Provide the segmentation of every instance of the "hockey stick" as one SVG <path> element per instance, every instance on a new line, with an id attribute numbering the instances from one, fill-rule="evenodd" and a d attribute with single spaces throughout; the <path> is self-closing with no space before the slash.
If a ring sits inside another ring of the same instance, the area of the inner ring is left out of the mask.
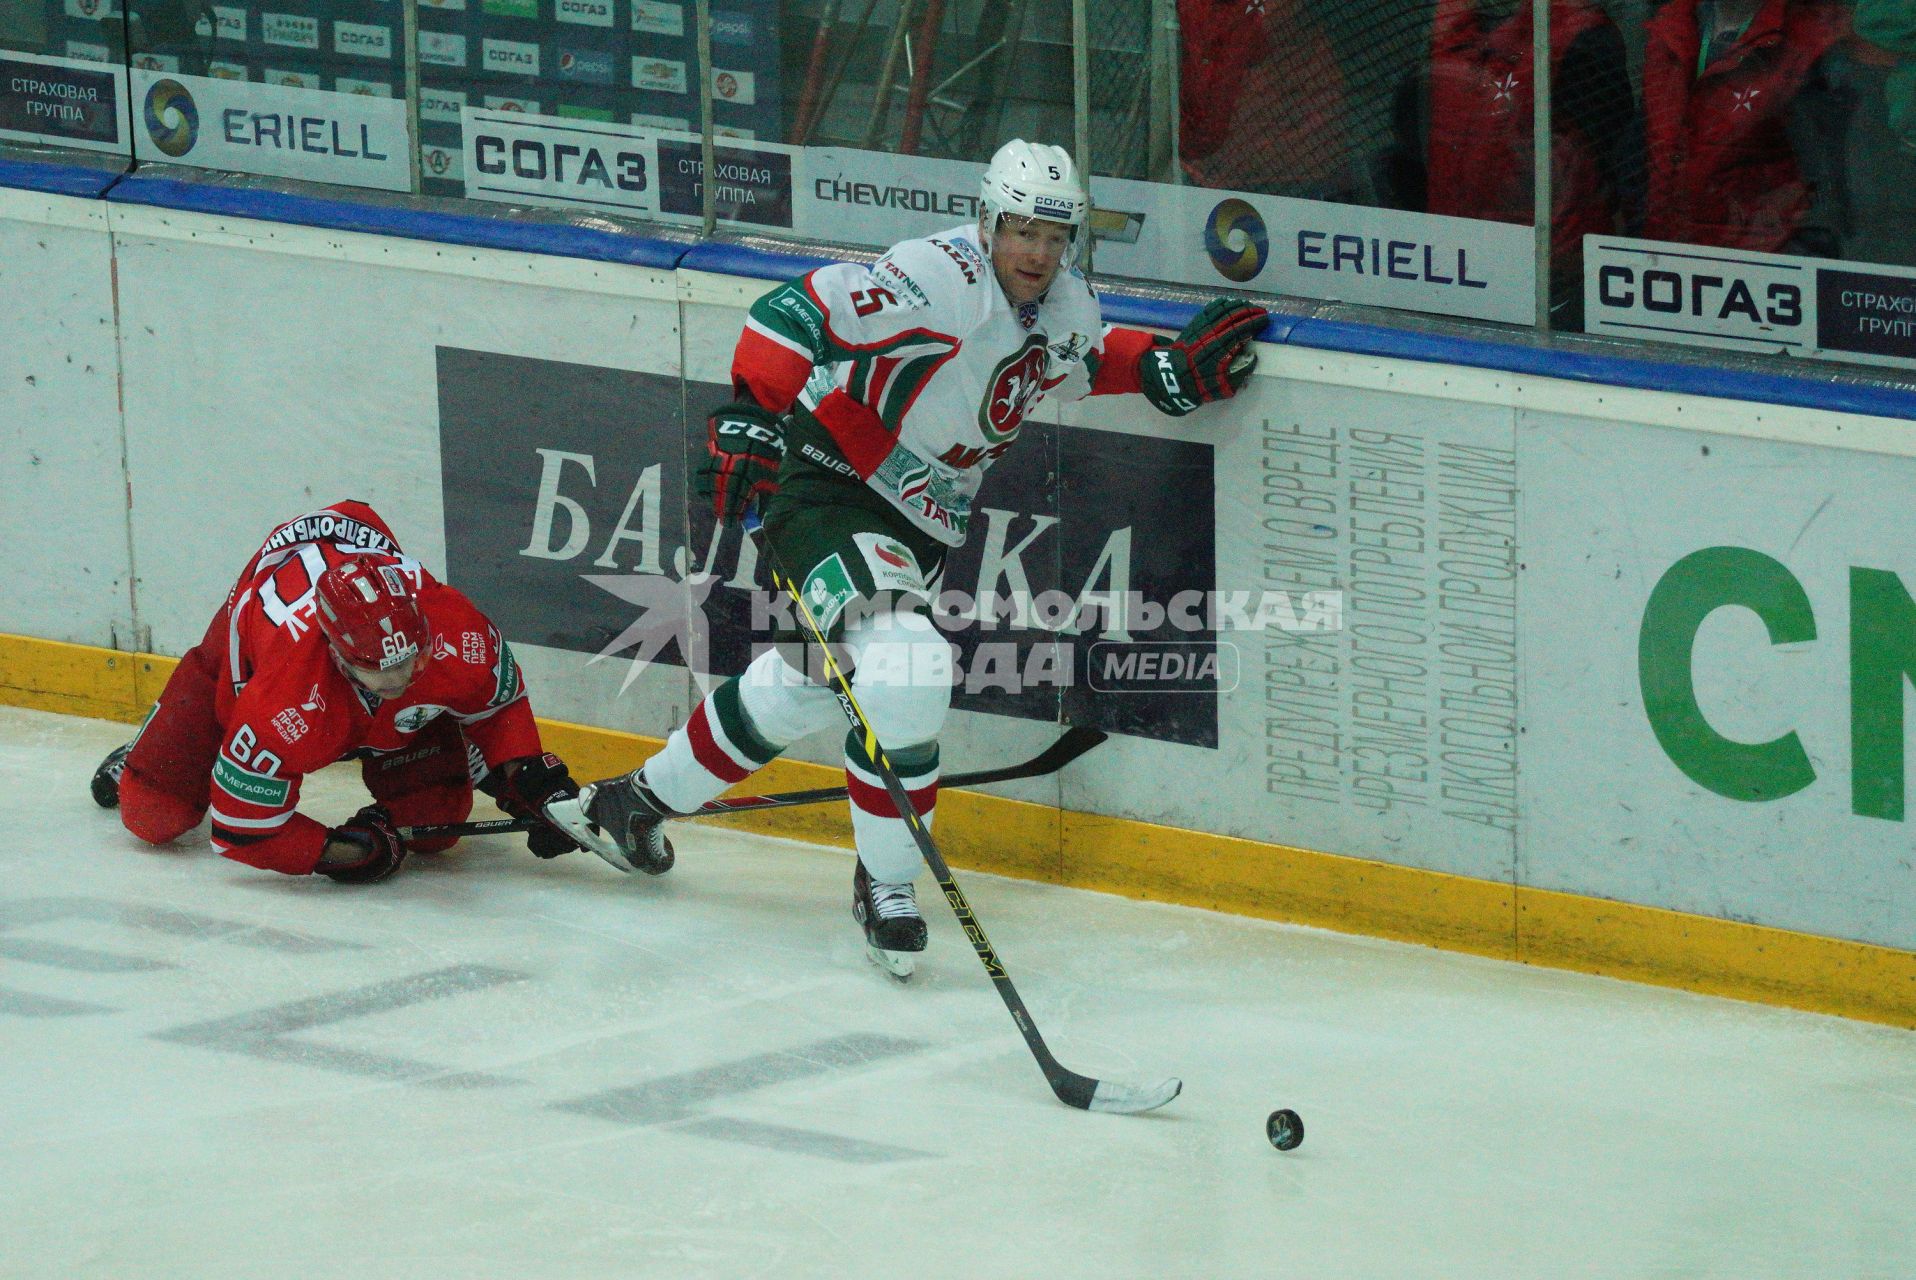
<path id="1" fill-rule="evenodd" d="M 1074 726 L 1038 755 L 1022 763 L 951 775 L 942 782 L 943 787 L 975 786 L 1047 776 L 1058 771 L 1106 740 L 1107 734 L 1099 730 Z M 832 802 L 848 798 L 847 787 L 830 787 L 790 792 L 716 799 L 702 806 L 693 816 L 714 816 Z M 539 818 L 506 818 L 397 828 L 402 839 L 410 840 L 525 832 L 546 824 Z"/>
<path id="2" fill-rule="evenodd" d="M 1079 1109 L 1121 1113 L 1145 1112 L 1166 1104 L 1181 1093 L 1181 1080 L 1172 1077 L 1144 1087 L 1099 1080 L 1067 1070 L 1051 1054 L 1005 969 L 922 820 L 859 704 L 795 581 L 784 571 L 768 538 L 761 541 L 774 582 L 791 596 L 810 636 L 823 653 L 825 666 L 839 703 L 897 809 L 1053 1091 L 1060 1101 Z"/>

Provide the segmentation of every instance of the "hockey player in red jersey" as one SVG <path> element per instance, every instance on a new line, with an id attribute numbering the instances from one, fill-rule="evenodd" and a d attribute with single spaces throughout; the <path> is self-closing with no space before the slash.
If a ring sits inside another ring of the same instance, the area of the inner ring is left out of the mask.
<path id="1" fill-rule="evenodd" d="M 948 552 L 967 537 L 971 504 L 986 469 L 1011 446 L 1040 402 L 1135 392 L 1174 417 L 1234 394 L 1250 372 L 1266 311 L 1239 300 L 1206 306 L 1175 341 L 1102 323 L 1096 293 L 1075 266 L 1090 205 L 1072 159 L 1062 148 L 1015 141 L 1000 149 L 983 177 L 981 221 L 896 245 L 875 263 L 829 265 L 773 291 L 753 305 L 731 367 L 736 400 L 712 413 L 698 491 L 721 521 L 736 522 L 755 504 L 779 563 L 801 583 L 821 629 L 854 657 L 857 697 L 921 816 L 932 821 L 939 777 L 938 735 L 950 703 L 948 643 L 918 607 L 931 598 Z M 673 860 L 662 822 L 695 810 L 808 734 L 843 725 L 833 692 L 807 680 L 779 649 L 768 649 L 739 677 L 721 683 L 640 770 L 583 787 L 577 799 L 554 802 L 551 817 L 608 859 L 655 873 Z M 912 883 L 923 862 L 858 735 L 850 734 L 844 754 L 858 857 L 852 906 L 875 959 L 902 975 L 927 938 Z"/>
<path id="2" fill-rule="evenodd" d="M 461 592 L 437 581 L 401 549 L 383 521 L 363 503 L 343 502 L 288 522 L 272 533 L 251 559 L 199 645 L 185 655 L 135 740 L 111 753 L 93 777 L 93 795 L 103 807 L 118 807 L 126 829 L 151 844 L 165 843 L 194 828 L 210 812 L 213 846 L 227 858 L 290 875 L 323 874 L 342 882 L 376 882 L 396 872 L 410 851 L 443 851 L 453 839 L 402 841 L 398 827 L 465 821 L 473 802 L 473 776 L 514 817 L 536 817 L 552 799 L 577 794 L 564 763 L 542 749 L 518 666 L 500 634 Z M 303 776 L 345 758 L 357 758 L 374 803 L 331 830 L 296 810 Z M 545 858 L 579 847 L 559 829 L 545 824 L 528 836 L 532 851 Z"/>

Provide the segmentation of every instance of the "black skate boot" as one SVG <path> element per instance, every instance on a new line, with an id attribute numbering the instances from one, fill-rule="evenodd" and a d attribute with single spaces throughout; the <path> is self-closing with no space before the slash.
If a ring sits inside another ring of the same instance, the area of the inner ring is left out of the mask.
<path id="1" fill-rule="evenodd" d="M 853 915 L 865 932 L 868 956 L 894 976 L 902 980 L 910 977 L 915 968 L 913 955 L 926 949 L 927 929 L 915 899 L 915 890 L 911 883 L 892 883 L 873 881 L 861 860 L 856 865 L 854 882 Z"/>
<path id="2" fill-rule="evenodd" d="M 91 780 L 91 794 L 97 805 L 106 809 L 118 808 L 119 803 L 119 786 L 133 742 L 129 742 L 112 750 L 97 768 Z"/>
<path id="3" fill-rule="evenodd" d="M 677 815 L 663 805 L 642 778 L 642 770 L 582 786 L 577 797 L 557 799 L 546 806 L 546 816 L 610 864 L 626 872 L 641 871 L 653 875 L 665 874 L 674 864 L 676 855 L 662 828 L 665 821 Z"/>

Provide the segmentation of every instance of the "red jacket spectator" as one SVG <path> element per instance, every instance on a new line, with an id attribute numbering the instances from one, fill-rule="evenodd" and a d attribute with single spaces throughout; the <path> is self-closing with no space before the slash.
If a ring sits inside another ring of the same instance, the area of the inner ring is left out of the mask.
<path id="1" fill-rule="evenodd" d="M 1498 4 L 1490 0 L 1439 0 L 1434 13 L 1428 67 L 1402 84 L 1395 105 L 1396 144 L 1381 157 L 1379 186 L 1387 204 L 1431 213 L 1525 224 L 1534 220 L 1534 26 L 1530 3 Z M 1557 326 L 1575 328 L 1581 296 L 1581 242 L 1584 234 L 1631 232 L 1640 218 L 1643 183 L 1642 138 L 1621 32 L 1593 0 L 1554 0 L 1551 10 L 1553 121 L 1553 264 L 1552 313 Z"/>
<path id="2" fill-rule="evenodd" d="M 1834 254 L 1839 251 L 1842 145 L 1848 102 L 1825 72 L 1824 59 L 1847 35 L 1845 11 L 1824 0 L 1762 0 L 1744 32 L 1704 59 L 1698 15 L 1701 0 L 1671 0 L 1647 22 L 1643 83 L 1649 162 L 1649 194 L 1644 233 L 1650 239 L 1758 251 Z"/>
<path id="3" fill-rule="evenodd" d="M 1179 159 L 1192 184 L 1203 186 L 1352 202 L 1360 199 L 1351 156 L 1345 82 L 1327 35 L 1297 0 L 1178 0 L 1181 39 Z"/>

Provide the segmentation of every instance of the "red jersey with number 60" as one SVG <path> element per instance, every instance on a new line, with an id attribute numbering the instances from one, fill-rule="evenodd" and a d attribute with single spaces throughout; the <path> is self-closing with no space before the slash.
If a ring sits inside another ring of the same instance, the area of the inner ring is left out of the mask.
<path id="1" fill-rule="evenodd" d="M 393 567 L 415 582 L 428 636 L 412 682 L 399 698 L 384 702 L 348 678 L 314 620 L 314 583 L 334 563 L 362 551 L 351 543 L 301 541 L 291 544 L 283 557 L 268 555 L 252 578 L 235 587 L 216 709 L 222 734 L 211 794 L 212 839 L 218 852 L 252 866 L 295 874 L 310 873 L 324 848 L 325 827 L 295 811 L 302 778 L 360 748 L 402 752 L 421 728 L 443 715 L 455 719 L 490 766 L 541 751 L 520 670 L 501 635 L 463 593 L 438 581 L 404 554 L 376 554 L 364 557 Z"/>

